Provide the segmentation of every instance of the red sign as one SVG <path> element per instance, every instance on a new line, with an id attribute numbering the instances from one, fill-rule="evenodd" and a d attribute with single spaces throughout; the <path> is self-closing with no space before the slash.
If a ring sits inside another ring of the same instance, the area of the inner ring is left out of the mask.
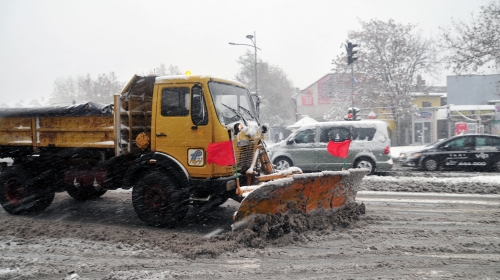
<path id="1" fill-rule="evenodd" d="M 457 122 L 455 125 L 455 134 L 458 135 L 463 134 L 467 134 L 468 130 L 467 123 L 463 122 Z"/>
<path id="2" fill-rule="evenodd" d="M 301 100 L 302 106 L 313 106 L 314 104 L 314 99 L 312 94 L 302 94 L 301 96 Z"/>

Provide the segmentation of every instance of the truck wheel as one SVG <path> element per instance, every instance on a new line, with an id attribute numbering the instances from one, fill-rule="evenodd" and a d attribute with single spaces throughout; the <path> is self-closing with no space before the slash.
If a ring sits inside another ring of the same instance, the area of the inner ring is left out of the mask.
<path id="1" fill-rule="evenodd" d="M 4 172 L 0 175 L 0 203 L 7 212 L 13 214 L 18 214 L 33 213 L 41 211 L 47 208 L 52 202 L 55 195 L 55 191 L 41 188 L 37 188 L 37 186 L 30 176 L 18 169 L 11 169 Z"/>
<path id="2" fill-rule="evenodd" d="M 171 176 L 163 174 L 157 171 L 146 174 L 137 181 L 133 188 L 132 194 L 133 206 L 140 219 L 148 225 L 158 227 L 173 227 L 183 219 L 189 210 L 189 199 L 187 195 L 181 188 L 177 181 Z"/>
<path id="3" fill-rule="evenodd" d="M 93 168 L 90 166 L 80 166 L 78 167 L 72 167 L 67 170 L 65 174 L 65 183 L 64 187 L 68 194 L 74 199 L 84 201 L 100 197 L 106 193 L 106 190 L 102 189 L 98 189 L 94 186 L 96 177 L 103 172 L 98 172 L 99 168 Z M 75 181 L 78 182 L 75 185 Z"/>
<path id="4" fill-rule="evenodd" d="M 287 169 L 293 166 L 293 165 L 289 159 L 285 157 L 278 157 L 273 163 L 276 167 L 275 169 L 278 171 L 286 170 Z"/>
<path id="5" fill-rule="evenodd" d="M 438 170 L 439 166 L 439 165 L 436 159 L 432 158 L 427 158 L 429 159 L 425 159 L 424 163 L 423 161 L 423 166 L 425 170 L 430 171 L 434 171 Z"/>
<path id="6" fill-rule="evenodd" d="M 106 190 L 97 190 L 94 188 L 78 188 L 73 185 L 66 185 L 65 188 L 67 192 L 73 199 L 78 200 L 84 201 L 100 197 L 106 193 Z"/>
<path id="7" fill-rule="evenodd" d="M 370 175 L 374 173 L 375 169 L 375 165 L 373 161 L 373 160 L 364 157 L 356 160 L 354 164 L 354 168 L 364 168 L 369 169 L 369 171 L 368 175 Z"/>

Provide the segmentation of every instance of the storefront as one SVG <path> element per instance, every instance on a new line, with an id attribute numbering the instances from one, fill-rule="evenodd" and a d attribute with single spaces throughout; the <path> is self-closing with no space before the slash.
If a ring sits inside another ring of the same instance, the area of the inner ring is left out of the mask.
<path id="1" fill-rule="evenodd" d="M 437 133 L 436 129 L 437 117 L 437 112 L 438 108 L 434 107 L 428 107 L 424 108 L 420 108 L 418 112 L 414 113 L 412 117 L 412 138 L 411 145 L 423 145 L 431 143 L 437 140 Z"/>
<path id="2" fill-rule="evenodd" d="M 469 134 L 474 133 L 479 133 L 492 134 L 493 132 L 496 109 L 495 105 L 449 105 L 449 125 L 450 135 L 457 135 L 460 133 L 465 133 Z"/>

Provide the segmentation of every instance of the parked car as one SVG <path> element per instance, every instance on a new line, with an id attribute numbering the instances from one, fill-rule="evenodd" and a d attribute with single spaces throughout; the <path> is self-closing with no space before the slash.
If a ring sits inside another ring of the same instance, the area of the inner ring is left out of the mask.
<path id="1" fill-rule="evenodd" d="M 500 136 L 481 134 L 470 134 L 455 136 L 435 143 L 418 150 L 411 151 L 405 155 L 405 160 L 401 163 L 405 166 L 410 166 L 424 169 L 430 171 L 434 171 L 443 168 L 479 168 L 500 170 Z"/>
<path id="2" fill-rule="evenodd" d="M 342 170 L 342 168 L 368 168 L 371 172 L 389 170 L 393 167 L 393 162 L 390 155 L 390 140 L 388 136 L 387 126 L 385 122 L 379 121 L 340 121 L 338 122 L 323 122 L 311 124 L 305 124 L 299 128 L 283 141 L 274 145 L 270 149 L 270 157 L 277 170 L 283 170 L 291 166 L 296 166 L 305 171 Z M 352 138 L 347 159 L 332 156 L 327 150 L 327 143 L 340 135 L 344 137 Z"/>

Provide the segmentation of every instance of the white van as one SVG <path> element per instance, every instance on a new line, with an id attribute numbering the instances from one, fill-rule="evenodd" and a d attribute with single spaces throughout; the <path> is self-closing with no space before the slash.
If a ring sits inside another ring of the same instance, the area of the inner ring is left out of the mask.
<path id="1" fill-rule="evenodd" d="M 323 122 L 311 124 L 307 124 L 300 127 L 287 138 L 283 141 L 271 147 L 269 152 L 271 160 L 278 170 L 283 170 L 291 166 L 296 166 L 305 171 L 342 170 L 342 168 L 366 168 L 370 169 L 370 174 L 376 171 L 386 171 L 392 169 L 393 163 L 390 154 L 390 140 L 388 136 L 387 125 L 384 121 L 349 121 Z M 339 139 L 333 139 L 331 134 L 336 134 L 338 138 L 339 130 L 345 139 L 352 139 L 347 158 L 341 158 L 332 156 L 327 150 L 327 145 L 330 140 L 336 141 Z"/>

